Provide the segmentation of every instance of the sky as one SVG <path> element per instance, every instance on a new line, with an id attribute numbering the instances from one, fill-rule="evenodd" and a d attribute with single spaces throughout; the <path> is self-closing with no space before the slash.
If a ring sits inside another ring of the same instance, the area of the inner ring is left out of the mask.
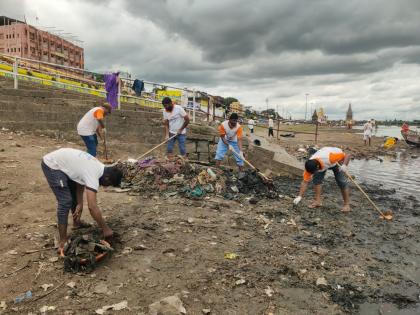
<path id="1" fill-rule="evenodd" d="M 41 27 L 53 27 L 75 35 L 85 43 L 85 68 L 102 72 L 114 70 L 127 71 L 139 79 L 201 90 L 213 95 L 237 97 L 243 104 L 258 110 L 272 108 L 298 119 L 304 118 L 305 112 L 322 106 L 330 119 L 343 119 L 350 102 L 356 119 L 420 119 L 420 0 L 385 1 L 381 0 L 349 0 L 345 1 L 327 0 L 267 0 L 261 1 L 231 0 L 0 0 L 0 14 L 20 19 L 25 16 L 28 23 Z"/>

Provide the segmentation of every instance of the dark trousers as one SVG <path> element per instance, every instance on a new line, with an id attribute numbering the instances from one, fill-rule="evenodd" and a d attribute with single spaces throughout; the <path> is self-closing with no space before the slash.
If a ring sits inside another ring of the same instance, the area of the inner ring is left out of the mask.
<path id="1" fill-rule="evenodd" d="M 274 137 L 274 135 L 273 128 L 271 127 L 269 127 L 268 134 L 269 138 L 270 136 Z"/>
<path id="2" fill-rule="evenodd" d="M 98 143 L 97 136 L 95 133 L 94 135 L 86 136 L 81 136 L 81 137 L 85 143 L 85 144 L 87 148 L 87 152 L 93 156 L 96 157 L 97 153 L 97 147 Z"/>
<path id="3" fill-rule="evenodd" d="M 57 200 L 57 214 L 58 224 L 67 225 L 68 221 L 68 215 L 70 210 L 74 213 L 77 203 L 77 195 L 76 190 L 77 184 L 72 180 L 63 172 L 59 170 L 54 170 L 49 167 L 42 161 L 41 166 L 47 181 Z"/>

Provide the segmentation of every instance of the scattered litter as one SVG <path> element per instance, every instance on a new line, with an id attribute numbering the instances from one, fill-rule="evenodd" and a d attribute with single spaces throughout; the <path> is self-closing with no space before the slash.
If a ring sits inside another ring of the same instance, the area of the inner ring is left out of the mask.
<path id="1" fill-rule="evenodd" d="M 44 305 L 44 306 L 40 308 L 40 312 L 42 313 L 46 313 L 50 311 L 54 311 L 56 310 L 56 306 L 50 306 Z"/>
<path id="2" fill-rule="evenodd" d="M 234 259 L 238 258 L 238 255 L 235 253 L 230 252 L 226 252 L 225 254 L 224 252 L 224 258 L 227 259 L 233 260 Z"/>
<path id="3" fill-rule="evenodd" d="M 102 294 L 111 295 L 112 293 L 108 288 L 108 286 L 104 283 L 100 283 L 94 287 L 93 292 L 97 294 Z"/>
<path id="4" fill-rule="evenodd" d="M 18 255 L 18 252 L 15 250 L 11 250 L 7 252 L 7 254 L 12 255 Z"/>
<path id="5" fill-rule="evenodd" d="M 57 262 L 59 258 L 57 257 L 52 257 L 48 259 L 50 263 L 51 262 L 54 263 L 52 262 Z"/>
<path id="6" fill-rule="evenodd" d="M 123 255 L 125 255 L 129 254 L 133 252 L 133 248 L 129 247 L 124 247 L 123 251 L 122 252 Z"/>
<path id="7" fill-rule="evenodd" d="M 14 299 L 14 303 L 17 304 L 30 299 L 32 298 L 32 292 L 30 291 L 28 291 L 23 294 L 19 296 L 18 296 Z"/>
<path id="8" fill-rule="evenodd" d="M 106 311 L 111 310 L 117 311 L 126 309 L 127 307 L 128 309 L 128 302 L 126 301 L 122 301 L 122 302 L 111 305 L 107 305 L 102 307 L 102 308 L 96 310 L 95 313 L 98 314 L 105 314 Z"/>
<path id="9" fill-rule="evenodd" d="M 211 313 L 211 309 L 202 309 L 203 314 L 210 314 Z"/>
<path id="10" fill-rule="evenodd" d="M 73 281 L 70 282 L 65 285 L 72 289 L 74 289 L 76 287 L 76 283 Z"/>
<path id="11" fill-rule="evenodd" d="M 322 287 L 322 286 L 326 286 L 328 285 L 327 280 L 323 277 L 321 277 L 316 280 L 316 285 Z"/>
<path id="12" fill-rule="evenodd" d="M 186 314 L 186 310 L 178 296 L 174 295 L 162 299 L 154 303 L 149 305 L 149 315 L 171 314 Z"/>
<path id="13" fill-rule="evenodd" d="M 1 301 L 0 304 L 0 309 L 2 310 L 6 310 L 7 309 L 7 305 L 5 301 Z"/>
<path id="14" fill-rule="evenodd" d="M 272 296 L 274 292 L 268 285 L 267 288 L 264 290 L 266 294 L 268 297 L 272 297 Z"/>
<path id="15" fill-rule="evenodd" d="M 53 284 L 44 284 L 40 286 L 44 291 L 45 292 L 50 288 L 54 286 Z"/>
<path id="16" fill-rule="evenodd" d="M 236 281 L 235 284 L 238 285 L 245 284 L 246 282 L 246 280 L 244 279 L 240 279 Z"/>
<path id="17" fill-rule="evenodd" d="M 141 244 L 137 245 L 132 248 L 135 250 L 146 250 L 147 248 L 145 245 Z"/>

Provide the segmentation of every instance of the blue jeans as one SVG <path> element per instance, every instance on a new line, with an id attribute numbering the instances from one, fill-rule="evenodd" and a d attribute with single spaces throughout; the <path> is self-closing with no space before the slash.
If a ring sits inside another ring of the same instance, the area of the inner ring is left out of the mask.
<path id="1" fill-rule="evenodd" d="M 94 135 L 86 136 L 81 136 L 81 137 L 85 143 L 85 144 L 87 148 L 87 152 L 93 156 L 96 157 L 97 153 L 97 147 L 98 143 L 97 136 L 95 133 Z"/>
<path id="2" fill-rule="evenodd" d="M 180 155 L 185 156 L 186 154 L 186 134 L 182 134 L 178 135 L 172 139 L 167 143 L 167 152 L 168 154 L 172 154 L 176 140 L 178 140 L 179 149 Z M 171 137 L 175 134 L 169 134 L 169 137 Z"/>
<path id="3" fill-rule="evenodd" d="M 58 223 L 63 225 L 67 225 L 68 221 L 68 215 L 71 210 L 72 214 L 76 208 L 77 202 L 76 183 L 72 180 L 63 172 L 59 170 L 54 170 L 50 168 L 42 161 L 41 166 L 48 183 L 51 189 L 56 197 L 57 201 L 57 213 Z"/>
<path id="4" fill-rule="evenodd" d="M 217 146 L 215 160 L 222 161 L 224 158 L 229 149 L 227 145 L 220 138 Z M 237 142 L 235 141 L 227 141 L 229 145 L 231 145 L 235 151 L 239 154 L 240 150 Z M 244 165 L 244 161 L 235 154 L 232 153 L 235 159 L 238 166 L 242 166 Z"/>

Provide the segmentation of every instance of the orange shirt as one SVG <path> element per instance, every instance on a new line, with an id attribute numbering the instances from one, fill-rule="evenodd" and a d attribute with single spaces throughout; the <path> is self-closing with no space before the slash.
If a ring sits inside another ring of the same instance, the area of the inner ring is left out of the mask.
<path id="1" fill-rule="evenodd" d="M 237 142 L 238 138 L 242 138 L 243 134 L 243 129 L 241 125 L 237 123 L 235 127 L 231 128 L 229 125 L 229 121 L 227 120 L 226 120 L 219 126 L 218 130 L 221 137 L 225 137 L 227 141 L 232 141 Z"/>
<path id="2" fill-rule="evenodd" d="M 324 147 L 317 151 L 309 160 L 315 159 L 320 163 L 320 167 L 319 171 L 321 172 L 333 167 L 339 162 L 343 161 L 346 155 L 341 149 L 333 147 Z M 304 181 L 309 182 L 312 178 L 313 174 L 312 174 L 305 170 L 303 175 Z"/>

